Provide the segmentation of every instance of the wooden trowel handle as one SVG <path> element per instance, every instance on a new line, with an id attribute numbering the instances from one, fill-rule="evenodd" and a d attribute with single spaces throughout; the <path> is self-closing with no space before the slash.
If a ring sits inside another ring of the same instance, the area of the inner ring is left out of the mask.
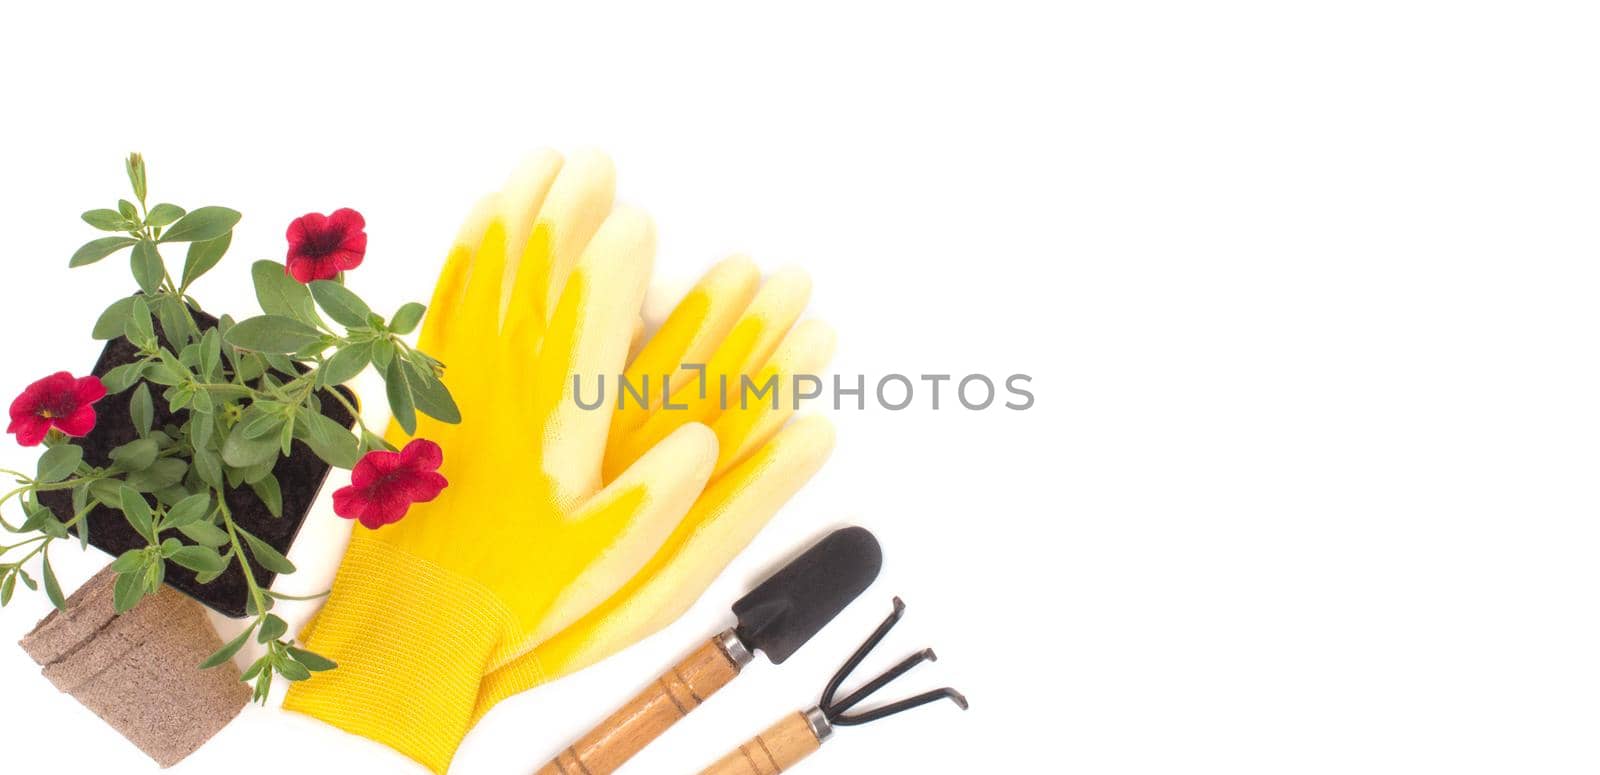
<path id="1" fill-rule="evenodd" d="M 804 711 L 787 716 L 703 771 L 700 775 L 776 775 L 787 770 L 819 748 L 826 732 L 819 736 L 817 723 Z M 826 722 L 822 722 L 821 729 L 827 730 Z"/>
<path id="2" fill-rule="evenodd" d="M 621 708 L 538 771 L 538 775 L 605 775 L 613 772 L 674 724 L 731 681 L 750 660 L 750 653 L 729 630 L 713 638 L 677 664 Z"/>

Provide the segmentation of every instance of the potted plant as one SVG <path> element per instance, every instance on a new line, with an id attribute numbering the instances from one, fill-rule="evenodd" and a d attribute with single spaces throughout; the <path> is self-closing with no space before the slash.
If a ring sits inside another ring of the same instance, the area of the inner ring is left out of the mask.
<path id="1" fill-rule="evenodd" d="M 142 157 L 133 153 L 125 163 L 134 198 L 82 214 L 84 222 L 111 235 L 92 240 L 71 256 L 70 267 L 88 266 L 126 251 L 138 292 L 113 302 L 93 324 L 92 335 L 107 343 L 90 376 L 56 373 L 34 383 L 12 404 L 10 427 L 20 444 L 45 447 L 34 473 L 2 470 L 17 481 L 0 504 L 20 503 L 20 523 L 0 516 L 0 525 L 15 537 L 0 546 L 0 605 L 10 601 L 17 586 L 43 590 L 59 611 L 68 607 L 49 559 L 60 542 L 99 547 L 114 556 L 109 587 L 115 614 L 123 614 L 168 585 L 229 616 L 252 618 L 242 632 L 201 662 L 200 668 L 225 664 L 253 637 L 267 649 L 241 676 L 264 701 L 275 675 L 297 682 L 336 665 L 293 644 L 285 620 L 272 613 L 274 577 L 295 571 L 285 557 L 330 467 L 380 466 L 399 453 L 360 419 L 355 395 L 342 385 L 370 367 L 382 375 L 394 418 L 410 434 L 419 412 L 452 424 L 460 415 L 442 380 L 443 365 L 403 341 L 424 315 L 423 304 L 406 303 L 386 319 L 344 285 L 344 273 L 360 265 L 367 245 L 363 219 L 352 209 L 304 216 L 289 226 L 286 262 L 256 261 L 250 271 L 262 314 L 241 319 L 206 314 L 190 289 L 226 255 L 240 213 L 226 208 L 147 204 L 147 175 Z M 167 264 L 162 249 L 186 248 L 181 268 Z"/>

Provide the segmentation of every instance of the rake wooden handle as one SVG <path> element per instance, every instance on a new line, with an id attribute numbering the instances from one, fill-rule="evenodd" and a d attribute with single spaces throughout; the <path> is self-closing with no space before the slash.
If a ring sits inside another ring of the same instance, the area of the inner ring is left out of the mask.
<path id="1" fill-rule="evenodd" d="M 695 651 L 538 771 L 538 775 L 605 775 L 614 771 L 714 693 L 730 682 L 750 660 L 750 654 L 729 630 L 715 637 Z"/>
<path id="2" fill-rule="evenodd" d="M 809 717 L 807 711 L 787 716 L 703 771 L 700 775 L 776 775 L 790 768 L 819 748 L 826 731 L 819 736 L 817 723 Z M 827 730 L 824 720 L 822 729 Z"/>

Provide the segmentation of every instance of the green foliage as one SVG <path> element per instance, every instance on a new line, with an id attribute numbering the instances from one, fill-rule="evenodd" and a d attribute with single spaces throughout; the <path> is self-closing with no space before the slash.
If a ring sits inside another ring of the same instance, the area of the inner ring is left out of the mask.
<path id="1" fill-rule="evenodd" d="M 247 488 L 274 517 L 283 514 L 283 493 L 273 467 L 301 445 L 331 465 L 350 469 L 366 451 L 391 447 L 363 423 L 353 432 L 326 415 L 335 406 L 357 415 L 354 406 L 334 389 L 371 367 L 385 379 L 388 402 L 407 431 L 415 429 L 417 411 L 445 422 L 459 422 L 459 412 L 442 381 L 443 366 L 401 339 L 416 329 L 426 308 L 408 302 L 387 322 L 340 280 L 299 283 L 276 261 L 256 261 L 249 272 L 263 314 L 238 321 L 223 315 L 216 327 L 201 331 L 191 287 L 226 256 L 241 214 L 221 206 L 187 208 L 164 202 L 147 206 L 148 178 L 143 158 L 131 153 L 125 166 L 134 199 L 82 213 L 82 221 L 103 233 L 73 253 L 68 266 L 89 266 L 130 247 L 129 268 L 139 292 L 111 303 L 94 322 L 91 335 L 100 341 L 125 337 L 137 351 L 135 359 L 101 376 L 110 393 L 128 392 L 134 439 L 111 450 L 105 467 L 86 463 L 82 449 L 58 434 L 49 437 L 33 477 L 13 471 L 19 486 L 0 501 L 19 500 L 26 518 L 17 526 L 0 518 L 0 528 L 26 538 L 0 550 L 0 606 L 10 602 L 18 585 L 36 590 L 40 583 L 23 566 L 36 556 L 46 597 L 59 609 L 66 605 L 47 552 L 52 541 L 72 538 L 87 547 L 89 511 L 104 507 L 118 513 L 146 542 L 114 559 L 114 605 L 122 613 L 160 589 L 170 565 L 190 570 L 205 584 L 234 569 L 245 579 L 251 624 L 200 667 L 211 667 L 229 660 L 253 637 L 268 648 L 244 673 L 257 699 L 265 699 L 275 675 L 295 682 L 336 666 L 330 660 L 292 645 L 285 620 L 270 612 L 275 599 L 289 599 L 260 586 L 254 567 L 285 575 L 296 569 L 281 552 L 237 524 L 224 496 Z M 65 521 L 37 502 L 37 493 L 68 490 L 74 514 Z M 187 242 L 182 270 L 175 278 L 160 251 Z"/>

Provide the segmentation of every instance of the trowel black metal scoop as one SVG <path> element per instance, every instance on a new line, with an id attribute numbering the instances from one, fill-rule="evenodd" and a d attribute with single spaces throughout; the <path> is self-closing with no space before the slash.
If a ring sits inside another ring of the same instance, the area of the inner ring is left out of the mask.
<path id="1" fill-rule="evenodd" d="M 881 547 L 870 532 L 858 526 L 835 530 L 767 579 L 733 606 L 738 625 L 720 633 L 661 676 L 657 681 L 541 769 L 541 775 L 601 775 L 611 773 L 686 714 L 733 679 L 759 650 L 775 664 L 781 664 L 825 626 L 875 580 L 881 566 Z"/>

